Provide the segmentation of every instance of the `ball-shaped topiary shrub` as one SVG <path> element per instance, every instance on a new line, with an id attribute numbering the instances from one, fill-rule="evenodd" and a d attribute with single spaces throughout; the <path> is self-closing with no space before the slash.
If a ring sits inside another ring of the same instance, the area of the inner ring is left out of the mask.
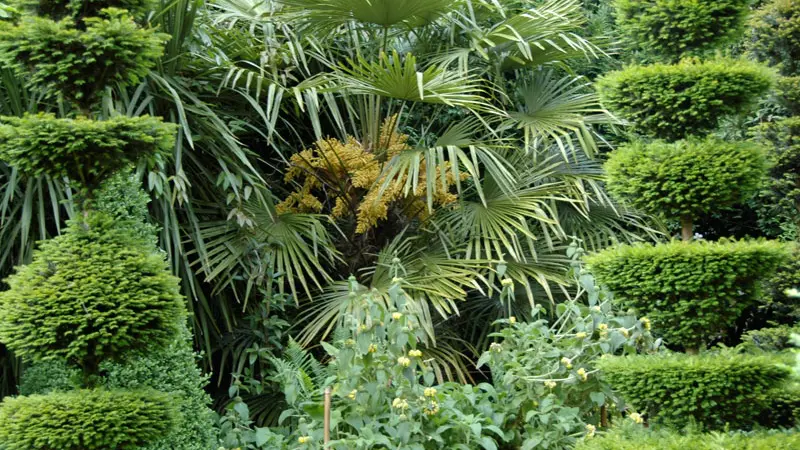
<path id="1" fill-rule="evenodd" d="M 751 142 L 728 142 L 712 137 L 703 140 L 691 139 L 668 143 L 658 141 L 651 143 L 635 142 L 613 151 L 605 166 L 608 176 L 608 188 L 613 195 L 648 213 L 676 219 L 686 216 L 694 218 L 707 214 L 717 209 L 738 204 L 746 200 L 755 193 L 768 173 L 767 149 L 759 144 Z"/>
<path id="2" fill-rule="evenodd" d="M 163 123 L 160 118 L 147 116 L 133 117 L 118 116 L 104 121 L 96 121 L 81 117 L 73 119 L 61 119 L 49 114 L 39 114 L 20 117 L 3 117 L 0 121 L 0 158 L 29 176 L 47 175 L 56 178 L 68 177 L 80 186 L 91 191 L 117 171 L 140 160 L 144 160 L 151 166 L 171 151 L 174 144 L 175 125 Z"/>
<path id="3" fill-rule="evenodd" d="M 598 89 L 604 105 L 632 122 L 634 130 L 645 135 L 674 141 L 693 135 L 702 135 L 716 128 L 721 118 L 746 112 L 757 99 L 769 91 L 773 83 L 774 75 L 768 68 L 743 60 L 721 59 L 703 62 L 688 58 L 675 65 L 657 64 L 646 66 L 630 66 L 623 70 L 607 74 L 598 81 Z"/>
<path id="4" fill-rule="evenodd" d="M 149 72 L 163 52 L 163 44 L 170 36 L 150 29 L 140 28 L 124 10 L 110 8 L 103 10 L 103 17 L 91 17 L 84 20 L 85 29 L 80 29 L 69 19 L 58 21 L 37 17 L 24 18 L 19 25 L 0 28 L 0 65 L 11 68 L 32 88 L 41 90 L 49 95 L 59 94 L 85 109 L 92 104 L 98 94 L 113 85 L 129 85 L 138 83 Z"/>
<path id="5" fill-rule="evenodd" d="M 7 450 L 116 450 L 137 449 L 168 433 L 174 425 L 177 413 L 169 395 L 151 391 L 79 390 L 69 392 L 8 398 L 0 406 L 0 440 Z"/>
<path id="6" fill-rule="evenodd" d="M 788 368 L 778 365 L 771 357 L 734 354 L 706 355 L 661 354 L 606 358 L 599 360 L 597 365 L 605 378 L 630 406 L 647 417 L 650 422 L 683 428 L 692 421 L 706 429 L 722 429 L 729 424 L 737 428 L 748 428 L 756 423 L 762 411 L 768 404 L 769 390 L 785 383 L 791 372 Z"/>
<path id="7" fill-rule="evenodd" d="M 698 56 L 718 48 L 739 38 L 743 32 L 749 7 L 750 0 L 724 0 L 708 1 L 686 0 L 615 0 L 616 18 L 620 30 L 628 39 L 634 47 L 639 47 L 649 54 L 670 61 L 676 61 L 685 56 Z"/>
<path id="8" fill-rule="evenodd" d="M 772 241 L 708 241 L 685 242 L 675 241 L 656 245 L 622 245 L 588 256 L 586 260 L 590 269 L 601 284 L 607 286 L 614 295 L 614 301 L 623 308 L 636 310 L 638 314 L 649 318 L 655 331 L 664 338 L 667 344 L 693 349 L 699 348 L 724 336 L 744 311 L 758 302 L 758 281 L 768 276 L 789 259 L 792 247 Z"/>
<path id="9" fill-rule="evenodd" d="M 178 286 L 179 280 L 170 274 L 163 255 L 155 252 L 143 241 L 134 237 L 107 215 L 95 212 L 82 220 L 73 220 L 65 234 L 41 244 L 29 265 L 20 267 L 7 281 L 10 289 L 0 294 L 0 341 L 23 358 L 34 360 L 61 358 L 81 368 L 87 376 L 97 373 L 100 361 L 119 360 L 136 352 L 161 348 L 171 343 L 185 318 L 185 310 Z"/>
<path id="10" fill-rule="evenodd" d="M 800 0 L 769 0 L 753 14 L 750 20 L 751 32 L 747 44 L 750 54 L 758 60 L 779 68 L 781 73 L 785 75 L 800 75 Z"/>

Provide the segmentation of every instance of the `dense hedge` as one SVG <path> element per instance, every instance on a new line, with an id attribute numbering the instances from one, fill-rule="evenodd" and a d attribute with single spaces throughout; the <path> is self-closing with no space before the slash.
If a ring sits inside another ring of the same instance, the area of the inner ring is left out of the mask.
<path id="1" fill-rule="evenodd" d="M 139 450 L 207 450 L 213 447 L 211 443 L 215 439 L 214 412 L 209 408 L 211 399 L 204 389 L 207 379 L 202 374 L 197 364 L 197 356 L 192 349 L 191 335 L 184 325 L 179 337 L 166 349 L 135 357 L 123 363 L 102 363 L 101 368 L 106 375 L 103 386 L 109 389 L 157 389 L 170 395 L 179 412 L 174 429 L 161 438 Z M 69 390 L 73 388 L 75 378 L 79 376 L 78 371 L 69 368 L 59 361 L 44 361 L 33 365 L 25 370 L 21 378 L 20 391 L 21 395 L 44 394 L 60 390 Z"/>
<path id="2" fill-rule="evenodd" d="M 655 142 L 651 143 L 635 142 L 614 151 L 607 162 L 608 186 L 612 194 L 649 213 L 675 219 L 685 216 L 696 218 L 720 208 L 741 203 L 757 191 L 767 174 L 767 150 L 759 144 L 748 142 L 726 142 L 714 137 L 710 137 L 703 140 L 695 139 L 684 140 L 673 143 Z"/>
<path id="3" fill-rule="evenodd" d="M 800 3 L 796 0 L 770 0 L 753 14 L 750 21 L 751 35 L 747 45 L 750 52 L 755 58 L 780 69 L 781 73 L 785 75 L 800 75 Z"/>
<path id="4" fill-rule="evenodd" d="M 767 241 L 720 241 L 716 242 L 698 241 L 688 243 L 674 241 L 655 245 L 621 245 L 587 257 L 587 263 L 598 280 L 613 292 L 615 301 L 622 307 L 635 309 L 639 315 L 646 316 L 652 321 L 653 326 L 668 344 L 694 348 L 701 347 L 724 335 L 744 311 L 758 302 L 758 280 L 766 277 L 789 258 L 791 249 L 783 244 Z"/>
<path id="5" fill-rule="evenodd" d="M 7 1 L 19 10 L 32 12 L 36 15 L 57 20 L 64 18 L 70 18 L 77 20 L 87 17 L 94 17 L 99 16 L 103 8 L 118 8 L 126 10 L 138 16 L 155 9 L 155 0 L 104 0 L 100 1 L 94 0 L 11 0 Z"/>
<path id="6" fill-rule="evenodd" d="M 759 419 L 759 424 L 769 428 L 793 428 L 800 425 L 800 385 L 792 382 L 787 385 L 774 389 L 768 393 L 768 399 L 767 406 L 763 411 Z"/>
<path id="7" fill-rule="evenodd" d="M 703 62 L 692 59 L 686 59 L 675 65 L 657 64 L 646 66 L 630 66 L 620 71 L 612 72 L 600 78 L 597 85 L 601 98 L 607 107 L 631 121 L 636 131 L 649 136 L 670 140 L 677 140 L 692 135 L 703 135 L 716 128 L 720 119 L 727 116 L 746 112 L 757 99 L 769 91 L 773 83 L 774 74 L 766 67 L 744 60 L 719 59 Z"/>
<path id="8" fill-rule="evenodd" d="M 783 325 L 747 331 L 742 337 L 741 347 L 748 351 L 759 352 L 779 352 L 787 350 L 794 347 L 791 342 L 792 334 L 800 334 L 800 324 L 796 325 Z"/>
<path id="9" fill-rule="evenodd" d="M 79 390 L 70 392 L 45 395 L 24 396 L 6 399 L 0 408 L 0 442 L 9 450 L 118 450 L 137 449 L 163 436 L 174 426 L 177 413 L 168 395 L 152 391 Z"/>
<path id="10" fill-rule="evenodd" d="M 710 434 L 688 433 L 662 429 L 655 431 L 638 426 L 629 426 L 614 429 L 597 437 L 587 439 L 577 445 L 575 450 L 771 450 L 800 448 L 800 433 L 781 432 L 752 434 L 737 433 L 733 434 Z"/>
<path id="11" fill-rule="evenodd" d="M 139 350 L 150 350 L 165 346 L 172 342 L 185 316 L 185 308 L 179 290 L 179 280 L 170 274 L 163 256 L 116 225 L 114 219 L 104 213 L 94 213 L 81 220 L 73 220 L 64 234 L 41 244 L 30 264 L 20 267 L 7 281 L 11 289 L 0 294 L 0 340 L 19 356 L 35 360 L 62 358 L 84 369 L 90 375 L 101 360 L 124 358 Z"/>
<path id="12" fill-rule="evenodd" d="M 650 422 L 681 428 L 693 422 L 705 429 L 722 429 L 731 424 L 735 428 L 748 428 L 757 423 L 762 410 L 768 406 L 770 389 L 781 386 L 790 375 L 790 369 L 776 364 L 774 360 L 765 356 L 732 354 L 706 355 L 667 354 L 605 358 L 598 361 L 597 365 L 614 388 L 630 406 L 647 417 Z"/>
<path id="13" fill-rule="evenodd" d="M 698 56 L 713 50 L 740 37 L 743 31 L 749 7 L 750 0 L 722 0 L 708 1 L 686 0 L 618 0 L 614 2 L 618 27 L 634 48 L 639 47 L 649 54 L 674 62 L 684 56 Z"/>
<path id="14" fill-rule="evenodd" d="M 136 84 L 149 72 L 163 52 L 163 44 L 170 36 L 138 27 L 131 16 L 122 10 L 111 8 L 104 10 L 104 17 L 91 17 L 84 20 L 85 29 L 80 29 L 69 19 L 56 22 L 52 20 L 38 17 L 25 17 L 19 25 L 0 29 L 0 64 L 14 70 L 31 88 L 40 89 L 50 95 L 60 94 L 66 99 L 77 103 L 83 107 L 88 107 L 107 86 Z"/>
<path id="15" fill-rule="evenodd" d="M 47 175 L 56 178 L 67 177 L 87 188 L 94 189 L 115 172 L 141 159 L 149 161 L 151 165 L 163 155 L 168 155 L 174 144 L 175 125 L 163 123 L 160 118 L 147 116 L 129 117 L 118 116 L 104 121 L 96 121 L 81 117 L 70 119 L 57 118 L 51 114 L 39 114 L 20 117 L 3 117 L 0 121 L 0 158 L 29 176 Z"/>

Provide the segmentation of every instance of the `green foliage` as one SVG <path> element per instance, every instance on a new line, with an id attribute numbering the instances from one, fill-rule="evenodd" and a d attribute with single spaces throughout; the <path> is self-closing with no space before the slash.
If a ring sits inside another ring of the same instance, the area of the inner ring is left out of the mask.
<path id="1" fill-rule="evenodd" d="M 779 68 L 781 73 L 785 75 L 800 75 L 800 4 L 795 0 L 769 0 L 766 4 L 756 11 L 750 20 L 751 33 L 747 46 L 750 53 L 758 60 Z"/>
<path id="2" fill-rule="evenodd" d="M 765 328 L 749 331 L 742 336 L 742 348 L 753 351 L 774 352 L 780 352 L 792 348 L 791 341 L 792 334 L 800 332 L 800 325 L 781 325 L 776 327 Z"/>
<path id="3" fill-rule="evenodd" d="M 690 348 L 701 347 L 723 336 L 747 308 L 758 303 L 758 281 L 767 277 L 781 264 L 788 260 L 790 249 L 787 245 L 769 241 L 723 241 L 716 242 L 698 241 L 689 243 L 676 241 L 654 245 L 623 245 L 589 256 L 586 261 L 599 282 L 611 290 L 617 303 L 624 309 L 631 308 L 651 319 L 654 327 L 668 344 Z"/>
<path id="4" fill-rule="evenodd" d="M 569 448 L 583 435 L 593 433 L 601 405 L 613 405 L 617 398 L 592 365 L 603 354 L 634 352 L 653 343 L 645 323 L 632 317 L 615 316 L 590 276 L 585 275 L 582 281 L 592 292 L 588 304 L 572 300 L 559 306 L 552 320 L 547 320 L 545 310 L 536 307 L 533 323 L 524 323 L 512 318 L 500 321 L 503 328 L 493 337 L 498 338 L 481 357 L 479 365 L 489 364 L 494 384 L 465 385 L 453 383 L 435 384 L 436 377 L 429 360 L 437 349 L 419 345 L 425 334 L 420 325 L 419 312 L 403 290 L 404 279 L 394 278 L 388 305 L 382 296 L 367 292 L 358 296 L 360 308 L 339 328 L 333 345 L 322 343 L 331 362 L 325 367 L 294 345 L 289 346 L 282 360 L 275 360 L 275 380 L 282 385 L 289 407 L 281 416 L 291 426 L 287 436 L 262 428 L 241 430 L 240 426 L 248 424 L 248 406 L 236 398 L 222 424 L 224 448 L 299 448 L 311 448 L 322 441 L 321 392 L 329 386 L 333 393 L 331 449 L 399 448 L 403 449 L 480 448 Z M 504 282 L 504 296 L 513 293 L 512 285 Z"/>
<path id="5" fill-rule="evenodd" d="M 680 432 L 666 429 L 650 430 L 638 425 L 634 426 L 629 424 L 625 426 L 615 428 L 599 437 L 585 440 L 578 445 L 575 450 L 723 450 L 767 450 L 800 448 L 800 434 L 793 432 L 778 432 L 751 434 L 739 433 L 715 433 L 703 434 L 695 432 Z"/>
<path id="6" fill-rule="evenodd" d="M 777 102 L 781 106 L 792 116 L 800 116 L 800 76 L 792 76 L 790 77 L 778 77 L 776 85 Z"/>
<path id="7" fill-rule="evenodd" d="M 761 412 L 768 404 L 770 390 L 781 385 L 789 376 L 791 370 L 780 366 L 771 357 L 736 354 L 731 352 L 717 355 L 705 354 L 700 355 L 668 354 L 616 357 L 599 360 L 597 364 L 610 384 L 633 408 L 644 413 L 650 422 L 681 428 L 692 422 L 706 429 L 721 429 L 729 425 L 739 428 L 749 428 L 757 422 Z"/>
<path id="8" fill-rule="evenodd" d="M 103 9 L 108 8 L 116 8 L 127 10 L 138 17 L 156 7 L 154 0 L 11 0 L 19 10 L 28 10 L 36 15 L 56 20 L 68 18 L 78 21 L 84 18 L 100 16 Z"/>
<path id="9" fill-rule="evenodd" d="M 26 396 L 6 399 L 0 407 L 0 441 L 9 450 L 53 449 L 64 450 L 79 450 L 138 449 L 169 432 L 175 424 L 176 411 L 172 399 L 168 395 L 150 391 L 80 390 L 71 392 Z"/>
<path id="10" fill-rule="evenodd" d="M 597 87 L 605 105 L 632 122 L 634 130 L 645 135 L 674 141 L 692 135 L 703 135 L 717 127 L 721 118 L 746 112 L 757 99 L 769 91 L 774 77 L 770 70 L 755 63 L 743 60 L 717 59 L 703 62 L 693 59 L 686 59 L 675 65 L 657 64 L 646 66 L 630 66 L 620 71 L 612 72 L 602 77 L 598 82 Z"/>
<path id="11" fill-rule="evenodd" d="M 179 338 L 164 349 L 131 358 L 123 363 L 101 363 L 101 370 L 105 375 L 101 386 L 107 389 L 128 389 L 132 390 L 153 389 L 170 394 L 171 402 L 178 408 L 174 428 L 164 436 L 143 447 L 142 450 L 209 450 L 215 434 L 213 412 L 209 409 L 210 399 L 204 389 L 207 379 L 197 366 L 197 356 L 192 349 L 189 330 L 182 326 Z M 80 376 L 77 370 L 70 368 L 60 361 L 43 361 L 32 365 L 24 370 L 20 386 L 20 395 L 46 394 L 51 392 L 71 390 Z"/>
<path id="12" fill-rule="evenodd" d="M 84 188 L 94 190 L 115 172 L 141 159 L 145 160 L 151 167 L 172 149 L 174 142 L 175 125 L 162 123 L 161 119 L 148 116 L 132 117 L 116 116 L 108 120 L 96 121 L 81 117 L 73 119 L 60 119 L 51 114 L 38 114 L 19 117 L 4 117 L 0 126 L 0 157 L 22 172 L 32 176 L 48 175 L 53 178 L 68 177 Z"/>
<path id="13" fill-rule="evenodd" d="M 632 46 L 641 48 L 649 54 L 673 62 L 685 56 L 701 56 L 739 38 L 743 31 L 744 25 L 749 9 L 750 0 L 722 0 L 708 1 L 686 0 L 616 0 L 617 24 Z"/>
<path id="14" fill-rule="evenodd" d="M 800 385 L 795 382 L 772 390 L 768 394 L 768 403 L 759 419 L 759 423 L 764 426 L 770 428 L 793 428 L 800 424 Z"/>
<path id="15" fill-rule="evenodd" d="M 145 242 L 130 236 L 125 228 L 116 228 L 113 218 L 96 212 L 81 220 L 73 220 L 66 234 L 42 243 L 31 264 L 21 267 L 7 281 L 11 289 L 0 294 L 0 340 L 20 356 L 34 360 L 62 358 L 82 368 L 89 374 L 94 373 L 100 361 L 131 356 L 131 352 L 156 349 L 171 343 L 186 313 L 178 287 L 178 279 L 170 275 L 163 256 L 153 251 Z"/>
<path id="16" fill-rule="evenodd" d="M 113 8 L 103 9 L 103 17 L 91 17 L 84 20 L 85 29 L 80 29 L 70 20 L 55 21 L 37 17 L 24 17 L 20 24 L 0 30 L 0 64 L 13 69 L 32 89 L 40 89 L 52 96 L 58 94 L 86 109 L 107 87 L 137 84 L 149 72 L 163 52 L 163 43 L 170 37 L 150 29 L 140 28 L 125 11 Z"/>
<path id="17" fill-rule="evenodd" d="M 721 208 L 741 203 L 754 194 L 761 185 L 767 174 L 766 148 L 751 142 L 726 142 L 714 137 L 709 137 L 703 140 L 697 139 L 682 140 L 674 143 L 654 142 L 649 144 L 638 141 L 618 149 L 612 153 L 606 164 L 609 191 L 615 196 L 648 213 L 674 219 L 686 216 L 697 218 Z"/>

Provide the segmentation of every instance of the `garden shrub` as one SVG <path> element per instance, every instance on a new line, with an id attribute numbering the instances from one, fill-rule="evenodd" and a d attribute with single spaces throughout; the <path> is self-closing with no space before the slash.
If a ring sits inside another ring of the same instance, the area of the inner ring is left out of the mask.
<path id="1" fill-rule="evenodd" d="M 36 15 L 56 20 L 68 18 L 78 21 L 84 18 L 100 16 L 103 8 L 117 8 L 129 11 L 137 17 L 153 9 L 155 5 L 153 0 L 30 0 L 10 0 L 12 4 L 19 10 L 32 12 Z"/>
<path id="2" fill-rule="evenodd" d="M 800 448 L 800 434 L 790 432 L 748 433 L 716 433 L 704 434 L 696 432 L 683 432 L 661 428 L 657 430 L 648 429 L 638 425 L 626 424 L 594 438 L 584 440 L 576 446 L 575 450 L 771 450 Z"/>
<path id="3" fill-rule="evenodd" d="M 788 383 L 787 385 L 771 390 L 768 394 L 767 406 L 762 412 L 759 418 L 760 425 L 770 428 L 794 428 L 799 424 L 800 416 L 800 386 L 796 383 Z"/>
<path id="4" fill-rule="evenodd" d="M 800 75 L 800 3 L 796 0 L 769 0 L 759 9 L 755 11 L 750 20 L 751 35 L 748 40 L 747 47 L 751 55 L 757 59 L 780 69 L 781 73 L 785 75 Z"/>
<path id="5" fill-rule="evenodd" d="M 94 189 L 114 173 L 143 158 L 152 166 L 162 156 L 169 154 L 174 144 L 175 125 L 163 123 L 160 118 L 147 116 L 135 117 L 118 116 L 102 121 L 91 120 L 84 117 L 69 119 L 56 118 L 53 114 L 39 114 L 20 117 L 5 117 L 0 120 L 0 158 L 29 176 L 47 175 L 56 178 L 68 177 L 87 189 Z"/>
<path id="6" fill-rule="evenodd" d="M 14 70 L 30 87 L 41 90 L 49 95 L 60 94 L 66 99 L 77 103 L 87 109 L 108 86 L 137 84 L 149 72 L 163 52 L 163 44 L 170 36 L 150 29 L 140 28 L 125 11 L 113 8 L 103 9 L 102 17 L 91 17 L 84 20 L 85 29 L 79 29 L 73 21 L 67 19 L 56 22 L 52 20 L 38 17 L 23 18 L 20 24 L 0 29 L 0 64 Z"/>
<path id="7" fill-rule="evenodd" d="M 771 389 L 782 385 L 791 373 L 789 369 L 779 365 L 771 357 L 736 354 L 731 352 L 716 355 L 708 354 L 697 355 L 671 354 L 629 356 L 600 359 L 597 364 L 606 379 L 631 407 L 644 414 L 650 422 L 681 428 L 692 422 L 705 429 L 722 429 L 729 425 L 738 428 L 746 429 L 756 424 L 762 411 L 769 403 L 769 393 Z"/>
<path id="8" fill-rule="evenodd" d="M 616 0 L 614 3 L 619 30 L 627 37 L 632 46 L 641 48 L 648 54 L 658 56 L 670 61 L 676 61 L 685 56 L 698 56 L 716 49 L 739 38 L 743 31 L 749 7 L 750 0 L 724 0 L 708 1 L 686 0 Z"/>
<path id="9" fill-rule="evenodd" d="M 800 325 L 780 325 L 780 326 L 748 331 L 742 337 L 742 348 L 749 351 L 776 352 L 784 351 L 793 348 L 791 341 L 792 334 L 800 333 Z"/>
<path id="10" fill-rule="evenodd" d="M 790 77 L 778 77 L 776 84 L 777 103 L 787 110 L 790 115 L 795 116 L 800 115 L 800 76 L 794 76 Z"/>
<path id="11" fill-rule="evenodd" d="M 610 156 L 605 166 L 608 176 L 608 188 L 612 194 L 649 213 L 673 219 L 687 216 L 695 218 L 710 213 L 716 209 L 741 203 L 754 194 L 767 176 L 767 150 L 759 144 L 748 142 L 726 142 L 712 136 L 702 140 L 693 138 L 672 143 L 659 142 L 645 143 L 638 141 L 617 149 Z"/>
<path id="12" fill-rule="evenodd" d="M 170 274 L 163 255 L 156 253 L 142 241 L 131 236 L 124 227 L 117 227 L 113 218 L 98 211 L 81 220 L 72 220 L 65 234 L 41 244 L 29 265 L 20 267 L 7 281 L 11 289 L 0 294 L 0 341 L 24 358 L 35 360 L 62 358 L 79 367 L 89 374 L 94 373 L 100 361 L 108 359 L 118 360 L 136 351 L 153 350 L 168 345 L 173 339 L 185 317 L 185 309 L 178 285 L 179 280 Z"/>
<path id="13" fill-rule="evenodd" d="M 646 315 L 668 344 L 690 348 L 701 347 L 724 335 L 746 309 L 757 304 L 759 297 L 758 281 L 766 277 L 789 258 L 791 247 L 780 243 L 768 241 L 723 241 L 714 242 L 701 241 L 691 242 L 676 241 L 654 245 L 621 245 L 589 256 L 586 260 L 590 269 L 600 282 L 614 293 L 614 301 L 624 309 L 633 308 L 638 314 Z"/>
<path id="14" fill-rule="evenodd" d="M 657 64 L 646 66 L 630 66 L 620 71 L 612 72 L 602 77 L 597 85 L 601 97 L 606 106 L 632 122 L 634 130 L 646 135 L 673 141 L 692 135 L 703 135 L 716 128 L 721 118 L 746 112 L 757 99 L 768 92 L 772 85 L 774 76 L 768 68 L 743 60 L 719 59 L 704 62 L 693 59 L 686 59 L 675 65 Z"/>
<path id="15" fill-rule="evenodd" d="M 138 449 L 169 432 L 174 425 L 177 413 L 169 396 L 155 391 L 77 390 L 72 392 L 25 396 L 5 399 L 0 409 L 0 441 L 9 450 L 55 449 L 62 450 L 115 450 Z"/>

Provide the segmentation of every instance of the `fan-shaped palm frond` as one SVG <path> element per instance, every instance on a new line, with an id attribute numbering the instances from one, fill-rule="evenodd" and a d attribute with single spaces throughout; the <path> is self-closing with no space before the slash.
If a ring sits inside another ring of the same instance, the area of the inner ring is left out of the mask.
<path id="1" fill-rule="evenodd" d="M 592 125 L 613 123 L 613 117 L 601 107 L 597 94 L 590 90 L 590 83 L 581 77 L 559 76 L 552 70 L 541 70 L 529 79 L 524 79 L 518 83 L 518 93 L 522 100 L 519 111 L 510 112 L 506 124 L 524 130 L 525 138 L 525 147 L 527 151 L 549 147 L 549 143 L 555 143 L 562 152 L 564 159 L 568 159 L 567 148 L 574 154 L 576 150 L 574 140 L 578 141 L 579 147 L 587 154 L 591 155 L 597 153 L 598 147 Z"/>
<path id="2" fill-rule="evenodd" d="M 321 290 L 324 284 L 332 280 L 324 268 L 337 258 L 329 233 L 324 224 L 326 217 L 308 214 L 276 213 L 269 194 L 265 193 L 261 198 L 247 201 L 240 210 L 232 210 L 228 221 L 207 223 L 199 226 L 199 234 L 203 244 L 191 253 L 197 256 L 196 263 L 208 281 L 214 280 L 218 289 L 235 286 L 235 282 L 242 279 L 246 280 L 245 300 L 255 285 L 262 285 L 273 277 L 282 275 L 294 297 L 298 299 L 298 287 L 310 297 L 312 290 Z"/>
<path id="3" fill-rule="evenodd" d="M 363 24 L 371 24 L 386 28 L 406 23 L 418 24 L 432 20 L 456 7 L 462 0 L 279 0 L 296 11 L 297 17 L 304 19 L 309 22 L 309 26 L 317 28 L 329 29 L 348 22 L 353 21 Z"/>
<path id="4" fill-rule="evenodd" d="M 595 58 L 604 54 L 603 50 L 594 43 L 579 34 L 586 20 L 580 0 L 548 0 L 521 13 L 512 14 L 488 29 L 483 29 L 477 21 L 471 18 L 460 22 L 472 36 L 472 49 L 486 59 L 494 61 L 501 69 L 507 70 L 522 67 L 534 67 L 557 63 L 577 57 Z M 498 2 L 495 7 L 502 8 L 502 3 Z"/>

